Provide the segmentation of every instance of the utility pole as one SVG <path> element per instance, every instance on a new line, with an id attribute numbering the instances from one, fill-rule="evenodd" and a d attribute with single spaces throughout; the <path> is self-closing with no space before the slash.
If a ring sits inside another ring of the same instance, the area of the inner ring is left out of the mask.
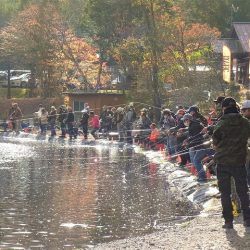
<path id="1" fill-rule="evenodd" d="M 238 5 L 236 8 L 233 3 L 231 6 L 231 10 L 230 23 L 231 27 L 233 22 L 234 17 L 234 13 L 237 13 L 239 9 Z"/>
<path id="2" fill-rule="evenodd" d="M 11 86 L 10 75 L 11 73 L 10 72 L 10 68 L 8 65 L 7 74 L 7 79 L 8 83 L 7 92 L 7 99 L 11 99 Z"/>

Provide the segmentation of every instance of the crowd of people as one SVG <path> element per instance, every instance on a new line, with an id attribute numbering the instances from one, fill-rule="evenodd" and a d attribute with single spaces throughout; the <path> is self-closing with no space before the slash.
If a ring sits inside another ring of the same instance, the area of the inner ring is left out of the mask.
<path id="1" fill-rule="evenodd" d="M 176 113 L 166 108 L 162 108 L 160 120 L 157 123 L 154 108 L 144 108 L 137 112 L 133 104 L 128 105 L 124 107 L 116 107 L 104 106 L 98 115 L 86 103 L 81 113 L 81 117 L 77 122 L 72 108 L 62 105 L 57 109 L 53 105 L 48 112 L 43 105 L 39 105 L 38 111 L 34 115 L 34 125 L 40 126 L 40 134 L 45 135 L 50 129 L 50 137 L 53 138 L 60 131 L 59 136 L 65 138 L 67 133 L 70 139 L 78 138 L 81 130 L 84 139 L 88 139 L 90 133 L 96 140 L 100 135 L 108 137 L 109 133 L 116 131 L 118 136 L 119 141 L 129 143 L 137 143 L 144 147 L 156 149 L 158 145 L 164 145 L 170 161 L 175 161 L 177 155 L 181 160 L 179 163 L 180 167 L 184 167 L 188 164 L 192 164 L 195 168 L 197 172 L 197 181 L 202 183 L 207 181 L 207 175 L 204 167 L 203 160 L 207 157 L 213 156 L 217 164 L 216 172 L 218 180 L 218 185 L 221 192 L 221 198 L 223 210 L 223 214 L 225 221 L 224 228 L 233 228 L 233 220 L 231 200 L 231 177 L 234 177 L 236 188 L 241 204 L 245 226 L 250 226 L 250 214 L 248 193 L 248 185 L 250 185 L 250 160 L 247 160 L 247 145 L 250 134 L 250 100 L 245 100 L 241 106 L 232 97 L 227 97 L 219 96 L 214 102 L 214 109 L 205 117 L 200 112 L 199 107 L 193 106 L 186 108 L 179 106 Z M 22 124 L 22 112 L 17 103 L 13 103 L 9 113 L 9 122 L 8 126 L 14 131 L 18 132 Z"/>

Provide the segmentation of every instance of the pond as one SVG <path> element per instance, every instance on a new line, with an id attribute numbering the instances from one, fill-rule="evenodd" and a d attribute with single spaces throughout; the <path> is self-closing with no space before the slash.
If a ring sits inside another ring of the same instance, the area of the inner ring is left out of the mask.
<path id="1" fill-rule="evenodd" d="M 2 138 L 0 142 L 0 249 L 61 249 L 88 248 L 100 243 L 144 234 L 159 230 L 158 225 L 171 223 L 175 218 L 194 214 L 195 212 L 190 203 L 185 200 L 175 199 L 175 195 L 166 181 L 165 173 L 158 165 L 148 161 L 144 155 L 135 153 L 134 148 L 130 146 L 114 144 L 88 143 L 52 143 L 28 140 L 23 139 L 10 141 Z"/>

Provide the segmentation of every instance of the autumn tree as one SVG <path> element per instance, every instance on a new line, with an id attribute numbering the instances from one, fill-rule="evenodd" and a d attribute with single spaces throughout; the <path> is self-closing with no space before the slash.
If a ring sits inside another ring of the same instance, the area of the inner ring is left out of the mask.
<path id="1" fill-rule="evenodd" d="M 5 28 L 1 30 L 0 40 L 1 48 L 5 56 L 11 57 L 15 56 L 17 61 L 21 59 L 23 65 L 28 67 L 40 77 L 41 81 L 41 85 L 44 95 L 47 96 L 56 91 L 53 87 L 62 87 L 60 79 L 62 78 L 58 73 L 68 65 L 67 67 L 72 66 L 72 71 L 78 72 L 72 75 L 73 77 L 77 74 L 81 76 L 83 85 L 87 88 L 91 85 L 88 79 L 87 75 L 89 68 L 89 64 L 94 64 L 96 60 L 96 53 L 94 48 L 82 39 L 76 37 L 71 29 L 67 26 L 54 5 L 47 3 L 46 5 L 42 4 L 31 5 L 23 11 Z M 86 64 L 82 63 L 83 60 Z"/>

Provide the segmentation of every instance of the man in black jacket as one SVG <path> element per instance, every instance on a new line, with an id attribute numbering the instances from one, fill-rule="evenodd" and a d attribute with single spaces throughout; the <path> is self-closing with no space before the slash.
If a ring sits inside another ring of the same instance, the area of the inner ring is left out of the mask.
<path id="1" fill-rule="evenodd" d="M 71 107 L 68 107 L 67 119 L 66 117 L 65 122 L 66 126 L 67 124 L 68 132 L 71 140 L 73 137 L 73 135 L 76 139 L 76 135 L 74 131 L 74 115 L 73 111 Z"/>
<path id="2" fill-rule="evenodd" d="M 245 166 L 247 153 L 247 142 L 250 135 L 250 124 L 248 120 L 240 115 L 236 102 L 233 98 L 228 97 L 223 100 L 222 105 L 223 114 L 219 121 L 215 127 L 213 135 L 213 143 L 215 150 L 215 160 L 217 164 L 217 172 L 218 184 L 221 195 L 221 200 L 223 211 L 223 216 L 225 220 L 224 228 L 228 229 L 233 227 L 233 212 L 231 197 L 231 177 L 233 177 L 235 182 L 236 190 L 241 202 L 241 206 L 243 213 L 244 224 L 246 227 L 250 227 L 250 213 L 247 180 L 247 175 Z"/>
<path id="3" fill-rule="evenodd" d="M 66 134 L 66 127 L 65 120 L 67 117 L 67 110 L 65 106 L 63 105 L 62 104 L 59 108 L 58 117 L 58 122 L 60 123 L 61 133 L 60 137 L 65 138 Z"/>
<path id="4" fill-rule="evenodd" d="M 89 114 L 88 110 L 84 109 L 82 112 L 82 116 L 80 121 L 80 125 L 81 124 L 84 137 L 85 140 L 88 139 L 88 128 Z"/>

